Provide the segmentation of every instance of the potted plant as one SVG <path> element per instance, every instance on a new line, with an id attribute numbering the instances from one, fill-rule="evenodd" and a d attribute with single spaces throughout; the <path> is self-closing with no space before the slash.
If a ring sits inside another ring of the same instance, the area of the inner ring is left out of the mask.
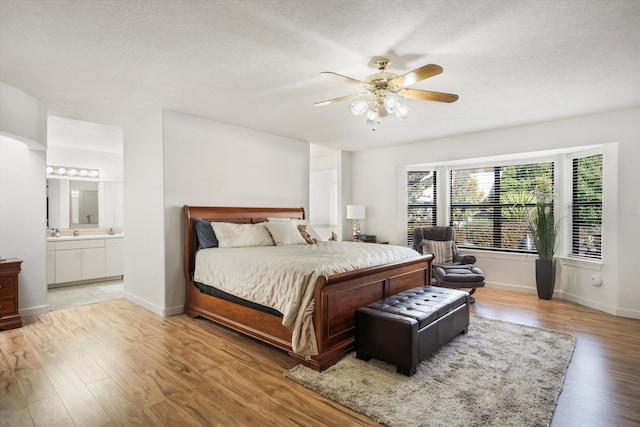
<path id="1" fill-rule="evenodd" d="M 533 238 L 538 255 L 538 259 L 536 259 L 536 285 L 539 298 L 544 299 L 551 299 L 553 294 L 555 283 L 556 261 L 554 256 L 558 241 L 559 223 L 554 220 L 553 209 L 552 203 L 545 201 L 544 198 L 538 198 L 530 220 L 530 226 Z"/>

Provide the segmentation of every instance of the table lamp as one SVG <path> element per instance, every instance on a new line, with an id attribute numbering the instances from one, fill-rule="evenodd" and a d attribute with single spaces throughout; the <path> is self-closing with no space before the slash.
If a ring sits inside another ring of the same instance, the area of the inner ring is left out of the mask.
<path id="1" fill-rule="evenodd" d="M 354 240 L 358 240 L 360 236 L 361 232 L 359 220 L 365 219 L 366 215 L 366 207 L 362 205 L 347 205 L 347 216 L 346 214 L 347 219 L 351 219 L 354 220 L 353 229 L 353 236 Z"/>

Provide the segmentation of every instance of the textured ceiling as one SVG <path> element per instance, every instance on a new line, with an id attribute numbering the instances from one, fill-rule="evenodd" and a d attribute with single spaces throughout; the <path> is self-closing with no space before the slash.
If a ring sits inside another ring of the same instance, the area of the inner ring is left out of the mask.
<path id="1" fill-rule="evenodd" d="M 381 1 L 307 0 L 0 0 L 0 80 L 31 94 L 47 105 L 51 115 L 124 127 L 160 109 L 168 109 L 340 149 L 357 150 L 640 106 L 640 0 L 461 0 Z M 351 116 L 348 102 L 313 108 L 312 103 L 358 92 L 357 87 L 319 76 L 320 71 L 332 71 L 359 79 L 373 72 L 372 60 L 382 55 L 391 58 L 390 71 L 400 74 L 431 62 L 444 67 L 444 73 L 415 84 L 414 88 L 459 94 L 460 100 L 452 104 L 413 100 L 405 102 L 413 111 L 405 122 L 388 116 L 374 133 L 363 119 Z"/>

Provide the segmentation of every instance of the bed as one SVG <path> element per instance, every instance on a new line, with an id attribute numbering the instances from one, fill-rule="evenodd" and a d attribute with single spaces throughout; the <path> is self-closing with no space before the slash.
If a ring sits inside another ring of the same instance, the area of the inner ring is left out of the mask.
<path id="1" fill-rule="evenodd" d="M 185 314 L 191 317 L 200 316 L 260 340 L 285 351 L 298 362 L 317 370 L 322 370 L 334 364 L 354 347 L 354 314 L 356 309 L 387 296 L 412 288 L 430 284 L 432 255 L 428 254 L 401 261 L 332 274 L 318 276 L 313 286 L 312 322 L 318 354 L 302 355 L 293 351 L 292 330 L 284 326 L 282 315 L 236 298 L 218 294 L 210 294 L 203 291 L 201 284 L 194 281 L 197 247 L 195 224 L 196 218 L 210 221 L 249 224 L 264 222 L 269 218 L 305 219 L 304 208 L 213 207 L 193 206 L 184 205 L 184 270 L 186 286 Z M 371 245 L 367 243 L 355 243 L 352 245 Z"/>

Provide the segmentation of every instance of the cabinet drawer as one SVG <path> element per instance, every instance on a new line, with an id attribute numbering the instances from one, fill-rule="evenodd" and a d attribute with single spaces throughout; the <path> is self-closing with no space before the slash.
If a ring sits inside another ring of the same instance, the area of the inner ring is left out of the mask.
<path id="1" fill-rule="evenodd" d="M 98 239 L 94 240 L 87 240 L 67 241 L 63 241 L 55 242 L 55 250 L 70 250 L 75 249 L 94 248 L 105 247 L 105 239 Z"/>
<path id="2" fill-rule="evenodd" d="M 0 298 L 8 296 L 14 296 L 16 287 L 14 277 L 0 277 Z"/>
<path id="3" fill-rule="evenodd" d="M 0 317 L 6 315 L 10 314 L 14 314 L 16 312 L 15 299 L 13 295 L 8 297 L 0 296 Z"/>

